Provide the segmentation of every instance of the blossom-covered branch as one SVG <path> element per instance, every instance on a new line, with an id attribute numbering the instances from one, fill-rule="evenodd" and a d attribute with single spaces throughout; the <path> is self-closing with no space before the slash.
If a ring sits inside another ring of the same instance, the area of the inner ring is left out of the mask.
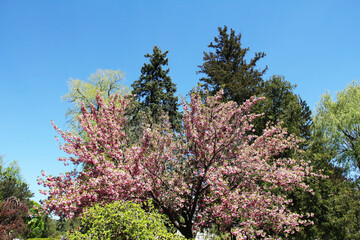
<path id="1" fill-rule="evenodd" d="M 79 214 L 87 207 L 99 202 L 105 203 L 120 200 L 130 200 L 141 202 L 151 199 L 157 208 L 166 215 L 185 237 L 192 238 L 199 227 L 207 227 L 215 223 L 224 231 L 228 231 L 239 239 L 259 237 L 275 238 L 293 233 L 302 225 L 310 222 L 306 216 L 288 210 L 291 199 L 287 199 L 287 192 L 299 188 L 311 191 L 304 182 L 305 178 L 312 174 L 308 162 L 279 157 L 280 153 L 288 149 L 297 149 L 297 140 L 278 126 L 268 126 L 261 136 L 254 136 L 251 121 L 258 116 L 250 113 L 251 107 L 262 99 L 251 98 L 240 106 L 233 102 L 221 102 L 221 93 L 204 101 L 196 91 L 192 94 L 190 103 L 184 103 L 183 134 L 175 134 L 165 116 L 161 124 L 153 125 L 151 129 L 145 126 L 142 139 L 131 146 L 125 130 L 128 121 L 126 111 L 132 99 L 128 96 L 113 95 L 106 105 L 101 97 L 97 97 L 98 109 L 93 108 L 90 113 L 85 107 L 78 121 L 85 134 L 81 137 L 62 131 L 53 125 L 66 143 L 60 147 L 67 153 L 74 156 L 66 160 L 83 166 L 82 171 L 75 171 L 56 177 L 49 176 L 39 182 L 48 188 L 49 198 L 43 202 L 46 209 L 60 215 L 71 217 Z"/>

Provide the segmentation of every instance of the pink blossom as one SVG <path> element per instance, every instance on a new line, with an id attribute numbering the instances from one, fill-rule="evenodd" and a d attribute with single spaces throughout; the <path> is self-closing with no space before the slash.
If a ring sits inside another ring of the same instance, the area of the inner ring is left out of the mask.
<path id="1" fill-rule="evenodd" d="M 97 99 L 99 108 L 91 107 L 91 113 L 84 106 L 78 122 L 86 134 L 86 139 L 61 130 L 53 123 L 55 129 L 65 142 L 61 149 L 72 156 L 66 160 L 76 165 L 82 165 L 82 171 L 71 171 L 57 177 L 49 177 L 41 181 L 43 186 L 49 188 L 50 197 L 44 201 L 44 208 L 59 215 L 70 217 L 78 215 L 88 206 L 101 202 L 108 202 L 120 200 L 132 200 L 139 203 L 151 198 L 158 209 L 169 217 L 170 221 L 187 237 L 192 237 L 195 230 L 200 226 L 207 227 L 216 222 L 221 229 L 229 229 L 239 239 L 262 237 L 267 239 L 276 238 L 282 233 L 291 234 L 298 230 L 299 226 L 312 223 L 308 219 L 312 214 L 290 212 L 288 206 L 291 202 L 285 193 L 301 187 L 305 191 L 311 191 L 305 182 L 306 177 L 313 175 L 308 162 L 278 157 L 279 153 L 287 149 L 297 149 L 298 141 L 279 126 L 267 126 L 260 137 L 252 134 L 254 128 L 251 123 L 258 115 L 249 113 L 252 106 L 262 99 L 251 98 L 240 106 L 233 102 L 221 103 L 221 93 L 213 97 L 208 97 L 204 103 L 199 93 L 193 93 L 189 104 L 184 102 L 183 133 L 175 135 L 165 115 L 163 124 L 144 125 L 142 138 L 130 146 L 126 127 L 128 123 L 127 111 L 131 101 L 130 96 L 113 95 L 106 105 L 99 95 Z M 42 175 L 47 175 L 43 170 Z"/>

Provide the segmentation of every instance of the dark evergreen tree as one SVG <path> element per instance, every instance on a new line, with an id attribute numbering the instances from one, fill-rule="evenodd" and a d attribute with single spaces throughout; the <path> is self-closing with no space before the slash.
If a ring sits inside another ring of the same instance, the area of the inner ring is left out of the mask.
<path id="1" fill-rule="evenodd" d="M 257 113 L 263 113 L 263 115 L 255 120 L 256 127 L 257 131 L 262 131 L 268 122 L 276 123 L 281 122 L 282 127 L 287 129 L 289 133 L 293 134 L 306 140 L 309 140 L 311 133 L 310 129 L 312 122 L 311 115 L 311 111 L 306 102 L 298 95 L 293 92 L 296 86 L 285 80 L 283 76 L 274 75 L 270 80 L 264 82 L 262 92 L 258 95 L 266 98 L 257 104 L 254 108 Z"/>
<path id="2" fill-rule="evenodd" d="M 213 49 L 215 51 L 209 53 L 205 52 L 203 57 L 204 63 L 198 67 L 201 69 L 197 72 L 206 74 L 207 76 L 200 79 L 203 83 L 203 89 L 209 91 L 209 94 L 213 95 L 222 88 L 224 89 L 224 96 L 226 100 L 231 100 L 241 104 L 252 96 L 259 95 L 263 81 L 262 77 L 267 68 L 260 70 L 255 68 L 258 61 L 265 56 L 265 53 L 255 53 L 255 57 L 248 62 L 245 58 L 249 48 L 242 48 L 241 43 L 241 34 L 235 36 L 235 32 L 232 28 L 229 35 L 227 26 L 222 27 L 224 28 L 219 27 L 219 36 L 214 38 L 214 42 L 211 42 L 208 47 Z"/>
<path id="3" fill-rule="evenodd" d="M 159 47 L 154 46 L 152 54 L 146 54 L 145 57 L 149 59 L 150 63 L 145 63 L 141 70 L 141 77 L 131 85 L 133 89 L 132 91 L 139 103 L 138 107 L 140 111 L 150 114 L 152 121 L 159 124 L 160 117 L 163 113 L 167 113 L 173 129 L 178 130 L 181 126 L 181 115 L 178 111 L 178 105 L 179 107 L 178 99 L 175 95 L 176 91 L 176 86 L 168 75 L 169 71 L 169 68 L 165 69 L 162 67 L 168 65 L 167 51 L 163 53 Z"/>
<path id="4" fill-rule="evenodd" d="M 244 58 L 248 49 L 241 49 L 241 35 L 236 36 L 233 29 L 228 35 L 226 26 L 219 29 L 219 34 L 209 46 L 215 52 L 204 53 L 204 63 L 200 67 L 199 73 L 205 73 L 206 77 L 199 79 L 204 82 L 203 89 L 208 90 L 211 95 L 223 88 L 225 92 L 226 100 L 232 100 L 240 104 L 252 96 L 264 96 L 265 100 L 258 103 L 253 110 L 257 113 L 265 114 L 254 121 L 256 133 L 260 134 L 265 125 L 269 122 L 277 123 L 282 121 L 282 125 L 290 133 L 305 139 L 301 156 L 297 152 L 295 158 L 300 157 L 307 161 L 312 161 L 312 167 L 318 172 L 328 176 L 328 178 L 308 178 L 308 183 L 315 193 L 313 194 L 296 191 L 289 193 L 289 197 L 293 199 L 292 210 L 296 212 L 314 212 L 314 225 L 307 226 L 301 231 L 290 237 L 292 239 L 360 239 L 360 192 L 358 184 L 344 177 L 344 170 L 331 164 L 330 161 L 335 158 L 337 153 L 327 146 L 325 140 L 316 135 L 316 131 L 312 131 L 312 125 L 311 112 L 305 101 L 298 95 L 294 93 L 295 86 L 280 76 L 273 76 L 269 81 L 263 81 L 262 76 L 266 70 L 255 70 L 256 62 L 263 57 L 265 53 L 256 53 L 254 58 L 247 64 Z M 285 155 L 294 155 L 294 152 L 285 152 Z"/>
<path id="5" fill-rule="evenodd" d="M 255 120 L 256 133 L 260 134 L 269 121 L 275 124 L 282 121 L 282 127 L 286 128 L 288 132 L 297 136 L 307 139 L 310 137 L 311 116 L 311 112 L 305 101 L 293 92 L 296 86 L 292 85 L 280 76 L 273 76 L 269 81 L 264 81 L 262 77 L 267 68 L 262 70 L 256 69 L 256 65 L 259 60 L 265 56 L 265 53 L 255 53 L 255 57 L 247 63 L 245 57 L 250 48 L 242 48 L 241 43 L 241 34 L 237 35 L 232 28 L 228 34 L 228 29 L 225 25 L 223 28 L 218 28 L 219 32 L 219 36 L 215 37 L 208 47 L 215 50 L 208 53 L 204 52 L 204 63 L 200 67 L 199 73 L 205 73 L 207 76 L 200 79 L 203 83 L 203 89 L 208 91 L 211 96 L 223 87 L 225 100 L 230 100 L 241 104 L 252 96 L 264 96 L 265 100 L 258 103 L 254 108 L 255 113 L 263 113 L 265 115 Z"/>

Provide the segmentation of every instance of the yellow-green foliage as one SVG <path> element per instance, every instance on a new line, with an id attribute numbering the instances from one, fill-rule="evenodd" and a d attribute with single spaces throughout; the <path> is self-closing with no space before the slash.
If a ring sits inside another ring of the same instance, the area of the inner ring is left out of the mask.
<path id="1" fill-rule="evenodd" d="M 59 240 L 56 238 L 30 238 L 27 240 Z"/>
<path id="2" fill-rule="evenodd" d="M 314 132 L 322 136 L 329 148 L 337 153 L 336 160 L 348 169 L 352 167 L 360 169 L 360 91 L 360 85 L 354 81 L 343 90 L 337 93 L 336 101 L 332 101 L 330 93 L 327 93 L 322 96 L 320 104 L 318 104 L 314 120 Z"/>
<path id="3" fill-rule="evenodd" d="M 96 97 L 99 92 L 102 97 L 106 102 L 110 95 L 114 93 L 121 93 L 127 91 L 125 87 L 120 83 L 124 80 L 124 74 L 119 70 L 104 70 L 98 69 L 96 73 L 92 74 L 87 81 L 82 80 L 78 79 L 71 79 L 68 84 L 69 86 L 69 93 L 62 97 L 64 101 L 70 102 L 74 105 L 69 109 L 66 116 L 70 117 L 70 125 L 74 128 L 73 130 L 77 131 L 77 118 L 81 112 L 81 104 L 83 103 L 87 109 L 92 104 L 96 106 Z"/>
<path id="4" fill-rule="evenodd" d="M 81 218 L 81 223 L 80 230 L 76 229 L 71 233 L 68 234 L 69 239 L 76 240 L 90 239 L 92 240 L 99 239 L 103 240 L 108 239 L 127 239 L 131 240 L 138 239 L 165 239 L 183 239 L 181 236 L 171 233 L 165 225 L 168 222 L 164 216 L 153 209 L 150 202 L 147 206 L 150 211 L 145 211 L 140 205 L 132 202 L 125 202 L 122 201 L 118 202 L 110 203 L 104 206 L 96 205 L 88 209 Z"/>

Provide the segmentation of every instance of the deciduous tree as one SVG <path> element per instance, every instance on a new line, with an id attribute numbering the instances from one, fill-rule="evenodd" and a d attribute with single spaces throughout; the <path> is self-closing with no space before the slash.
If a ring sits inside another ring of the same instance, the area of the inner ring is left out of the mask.
<path id="1" fill-rule="evenodd" d="M 333 165 L 330 160 L 336 156 L 336 152 L 328 148 L 326 141 L 319 136 L 313 134 L 308 148 L 303 156 L 307 159 L 311 159 L 314 171 L 321 171 L 323 175 L 327 176 L 326 178 L 316 179 L 308 179 L 308 183 L 315 193 L 314 195 L 306 194 L 297 191 L 292 193 L 290 196 L 294 201 L 292 208 L 295 212 L 300 210 L 314 213 L 313 225 L 306 226 L 303 230 L 296 233 L 290 239 L 327 239 L 331 240 L 342 239 L 347 240 L 360 238 L 360 193 L 359 186 L 354 182 L 344 177 L 344 169 Z"/>
<path id="2" fill-rule="evenodd" d="M 125 92 L 126 90 L 124 86 L 120 83 L 124 80 L 124 73 L 119 70 L 106 70 L 98 69 L 96 73 L 92 74 L 87 81 L 82 80 L 78 79 L 71 79 L 68 84 L 69 86 L 69 93 L 63 96 L 63 100 L 68 102 L 72 104 L 72 107 L 67 110 L 66 116 L 69 117 L 69 124 L 73 131 L 79 132 L 80 130 L 78 124 L 78 117 L 81 113 L 81 102 L 90 110 L 90 104 L 94 104 L 97 109 L 96 95 L 100 93 L 105 100 L 109 98 L 111 94 Z"/>
<path id="3" fill-rule="evenodd" d="M 329 150 L 337 152 L 334 158 L 343 167 L 347 170 L 360 170 L 360 108 L 359 104 L 360 100 L 360 85 L 354 81 L 342 91 L 338 92 L 336 96 L 336 101 L 332 101 L 330 93 L 327 93 L 322 96 L 321 100 L 316 109 L 314 120 L 314 130 L 316 134 L 320 134 L 322 139 L 324 139 Z"/>
<path id="4" fill-rule="evenodd" d="M 11 162 L 6 168 L 3 162 L 3 156 L 0 156 L 0 201 L 6 199 L 10 197 L 15 197 L 29 206 L 30 202 L 30 198 L 33 197 L 33 193 L 29 189 L 28 185 L 23 179 L 21 175 L 20 169 L 16 161 Z"/>
<path id="5" fill-rule="evenodd" d="M 286 194 L 296 188 L 311 191 L 303 181 L 312 173 L 308 163 L 287 158 L 277 158 L 278 154 L 287 149 L 297 149 L 297 140 L 278 126 L 267 127 L 260 136 L 252 135 L 253 127 L 251 122 L 257 116 L 248 112 L 259 99 L 252 99 L 239 106 L 234 102 L 221 102 L 222 92 L 215 96 L 207 98 L 205 102 L 196 91 L 191 97 L 191 102 L 184 105 L 183 132 L 176 138 L 166 115 L 159 125 L 144 129 L 144 136 L 140 141 L 130 146 L 124 130 L 126 123 L 126 110 L 130 104 L 129 98 L 118 95 L 112 95 L 106 105 L 99 95 L 97 99 L 98 110 L 92 104 L 90 112 L 83 106 L 79 122 L 86 135 L 86 140 L 69 132 L 63 132 L 54 125 L 58 132 L 67 143 L 61 147 L 64 151 L 74 156 L 62 161 L 72 161 L 75 165 L 85 163 L 81 171 L 72 171 L 59 176 L 48 176 L 44 179 L 39 179 L 39 183 L 50 189 L 46 193 L 51 196 L 43 203 L 46 210 L 70 217 L 80 214 L 84 208 L 99 202 L 110 202 L 120 200 L 130 200 L 141 202 L 151 199 L 157 209 L 166 215 L 174 226 L 187 238 L 192 238 L 196 229 L 209 226 L 215 223 L 220 226 L 221 230 L 231 232 L 232 236 L 241 239 L 261 237 L 275 238 L 280 235 L 292 234 L 303 224 L 308 223 L 306 216 L 311 213 L 291 212 L 288 207 L 291 201 Z"/>
<path id="6" fill-rule="evenodd" d="M 23 203 L 16 197 L 10 197 L 1 202 L 0 203 L 0 238 L 4 240 L 10 240 L 22 235 L 22 236 L 26 235 L 28 230 L 23 220 L 28 214 L 28 210 L 27 206 Z"/>

